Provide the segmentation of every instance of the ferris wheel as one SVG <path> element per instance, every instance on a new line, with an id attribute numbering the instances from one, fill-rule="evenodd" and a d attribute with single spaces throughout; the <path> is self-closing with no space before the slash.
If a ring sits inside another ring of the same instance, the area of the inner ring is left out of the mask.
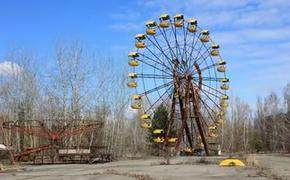
<path id="1" fill-rule="evenodd" d="M 172 146 L 179 151 L 181 146 L 192 149 L 198 146 L 204 149 L 208 156 L 212 145 L 218 144 L 220 129 L 225 120 L 225 114 L 229 98 L 226 92 L 229 88 L 229 80 L 226 76 L 226 61 L 220 56 L 219 45 L 213 42 L 210 36 L 210 32 L 199 27 L 196 19 L 190 19 L 186 20 L 182 14 L 177 14 L 172 18 L 167 14 L 162 14 L 157 22 L 151 20 L 146 23 L 146 28 L 145 33 L 135 35 L 135 44 L 136 50 L 128 54 L 129 59 L 128 63 L 132 70 L 128 75 L 128 87 L 135 90 L 131 97 L 132 101 L 131 108 L 140 110 L 142 113 L 140 117 L 141 127 L 152 131 L 157 136 L 152 140 L 156 143 L 161 143 L 165 146 Z M 156 109 L 161 105 L 165 106 L 169 113 L 165 128 L 159 129 L 152 129 L 152 119 Z"/>

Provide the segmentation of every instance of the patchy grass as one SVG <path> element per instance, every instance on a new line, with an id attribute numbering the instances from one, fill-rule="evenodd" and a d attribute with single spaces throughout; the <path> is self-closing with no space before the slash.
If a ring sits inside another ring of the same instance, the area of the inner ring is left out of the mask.
<path id="1" fill-rule="evenodd" d="M 263 177 L 268 179 L 277 180 L 287 180 L 287 178 L 282 176 L 278 176 L 277 174 L 272 173 L 270 169 L 268 168 L 263 167 L 263 168 L 260 167 L 259 169 L 258 167 L 255 174 L 248 174 L 248 177 Z"/>
<path id="2" fill-rule="evenodd" d="M 212 162 L 207 159 L 208 158 L 203 157 L 199 158 L 196 162 L 196 163 L 201 164 L 212 164 Z"/>
<path id="3" fill-rule="evenodd" d="M 137 180 L 156 180 L 148 175 L 138 174 L 134 174 L 126 172 L 119 172 L 113 169 L 109 169 L 103 172 L 92 173 L 95 175 L 117 175 L 122 176 L 135 178 Z"/>

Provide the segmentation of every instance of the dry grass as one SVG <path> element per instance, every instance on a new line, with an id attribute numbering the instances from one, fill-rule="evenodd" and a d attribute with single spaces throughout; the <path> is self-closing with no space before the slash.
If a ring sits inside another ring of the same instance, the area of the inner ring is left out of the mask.
<path id="1" fill-rule="evenodd" d="M 258 169 L 257 167 L 256 173 L 252 175 L 250 174 L 249 173 L 248 177 L 262 177 L 273 180 L 287 180 L 287 178 L 282 176 L 278 176 L 277 174 L 272 173 L 270 169 L 268 168 L 262 167 L 264 168 L 259 167 Z"/>
<path id="2" fill-rule="evenodd" d="M 126 172 L 119 172 L 113 169 L 109 169 L 103 172 L 92 173 L 95 175 L 116 175 L 130 177 L 135 178 L 137 180 L 156 180 L 148 175 L 138 174 L 134 174 Z"/>

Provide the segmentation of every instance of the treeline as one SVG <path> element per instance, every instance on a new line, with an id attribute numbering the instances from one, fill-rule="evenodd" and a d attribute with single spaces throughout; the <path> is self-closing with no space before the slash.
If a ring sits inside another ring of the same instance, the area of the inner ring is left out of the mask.
<path id="1" fill-rule="evenodd" d="M 0 143 L 12 146 L 17 152 L 29 147 L 35 147 L 47 142 L 38 137 L 23 135 L 22 133 L 4 130 L 1 124 L 6 121 L 17 121 L 24 125 L 30 120 L 40 120 L 52 129 L 54 124 L 78 124 L 82 121 L 89 120 L 96 120 L 104 122 L 104 128 L 90 133 L 65 138 L 61 143 L 61 147 L 105 146 L 104 151 L 111 153 L 116 157 L 147 155 L 152 151 L 152 146 L 148 140 L 148 132 L 140 127 L 139 116 L 136 112 L 131 112 L 129 108 L 129 96 L 126 84 L 126 69 L 120 67 L 124 60 L 117 62 L 108 56 L 101 53 L 90 53 L 77 43 L 67 45 L 57 45 L 53 59 L 47 65 L 53 64 L 47 68 L 35 64 L 40 61 L 44 61 L 22 51 L 12 51 L 6 58 L 12 68 L 8 68 L 7 73 L 0 75 Z M 290 85 L 287 85 L 283 92 L 284 96 L 279 98 L 274 92 L 265 98 L 257 97 L 257 105 L 254 110 L 245 102 L 237 98 L 232 98 L 227 115 L 227 120 L 223 127 L 221 138 L 223 152 L 281 151 L 290 151 L 290 140 Z"/>
<path id="2" fill-rule="evenodd" d="M 108 56 L 101 53 L 92 53 L 86 50 L 78 43 L 72 43 L 72 44 L 58 45 L 55 49 L 54 57 L 45 63 L 48 67 L 39 63 L 47 61 L 47 59 L 38 59 L 25 51 L 17 50 L 12 51 L 5 57 L 5 69 L 0 75 L 0 143 L 13 147 L 16 153 L 30 147 L 36 147 L 40 145 L 50 143 L 46 140 L 32 135 L 26 135 L 16 131 L 4 129 L 2 123 L 8 121 L 13 121 L 24 126 L 30 126 L 30 120 L 38 120 L 42 122 L 50 128 L 55 129 L 58 125 L 62 127 L 68 124 L 73 124 L 72 128 L 84 121 L 89 120 L 96 120 L 104 122 L 104 127 L 94 132 L 64 138 L 59 144 L 63 147 L 76 147 L 105 146 L 102 150 L 111 153 L 115 156 L 122 156 L 140 153 L 140 149 L 145 149 L 146 145 L 146 141 L 139 138 L 144 131 L 140 130 L 139 125 L 136 121 L 130 120 L 127 117 L 129 95 L 127 94 L 126 77 L 126 69 L 120 67 L 121 62 L 115 63 L 115 60 Z"/>
<path id="3" fill-rule="evenodd" d="M 256 102 L 256 106 L 254 110 L 245 102 L 238 98 L 233 99 L 228 110 L 228 116 L 222 132 L 222 149 L 227 152 L 290 152 L 290 84 L 285 86 L 282 93 L 284 95 L 280 98 L 274 91 L 264 98 L 258 97 Z"/>

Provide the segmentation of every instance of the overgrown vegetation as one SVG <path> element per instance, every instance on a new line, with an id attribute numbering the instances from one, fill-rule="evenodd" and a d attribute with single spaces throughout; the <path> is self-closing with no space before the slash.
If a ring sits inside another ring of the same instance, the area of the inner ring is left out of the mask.
<path id="1" fill-rule="evenodd" d="M 157 137 L 159 135 L 154 135 L 153 132 L 154 129 L 165 129 L 167 121 L 168 121 L 168 111 L 166 107 L 162 105 L 160 105 L 156 110 L 153 117 L 152 122 L 152 126 L 150 130 L 151 130 L 148 137 L 148 142 L 150 143 L 151 151 L 152 155 L 160 155 L 160 144 L 157 144 L 153 142 L 153 139 Z"/>
<path id="2" fill-rule="evenodd" d="M 150 149 L 154 149 L 154 154 L 159 154 L 157 145 L 152 145 L 153 134 L 148 134 L 146 130 L 140 128 L 139 114 L 130 111 L 126 83 L 126 70 L 115 66 L 113 59 L 105 55 L 96 56 L 87 52 L 78 44 L 58 46 L 55 53 L 54 65 L 49 69 L 35 65 L 37 61 L 33 56 L 15 50 L 5 58 L 10 61 L 18 64 L 9 75 L 0 75 L 0 124 L 5 121 L 18 121 L 24 124 L 31 119 L 36 119 L 52 126 L 60 122 L 64 124 L 69 123 L 79 123 L 81 119 L 101 120 L 105 123 L 105 127 L 84 137 L 84 135 L 65 139 L 61 144 L 66 147 L 104 145 L 107 152 L 113 153 L 115 157 L 147 155 L 151 153 Z M 290 151 L 290 83 L 283 89 L 283 98 L 273 92 L 264 98 L 258 97 L 256 106 L 253 110 L 247 103 L 237 98 L 231 97 L 230 107 L 227 114 L 227 120 L 223 127 L 221 139 L 223 152 L 245 152 Z M 41 139 L 33 136 L 24 136 L 20 133 L 6 132 L 0 125 L 0 143 L 12 146 L 17 152 L 28 147 L 35 147 L 45 142 Z M 155 112 L 152 129 L 164 127 L 168 117 L 168 112 L 165 106 L 160 106 Z"/>
<path id="3" fill-rule="evenodd" d="M 233 99 L 230 106 L 226 123 L 223 128 L 222 143 L 222 147 L 224 151 L 233 152 L 286 152 L 286 151 L 290 152 L 290 145 L 289 141 L 290 137 L 290 83 L 283 90 L 283 97 L 279 97 L 274 91 L 264 98 L 258 97 L 255 110 L 254 112 L 247 103 L 242 101 L 238 98 Z"/>
<path id="4" fill-rule="evenodd" d="M 7 62 L 11 62 L 8 75 L 0 75 L 0 143 L 12 146 L 17 152 L 29 147 L 36 147 L 42 144 L 50 143 L 43 139 L 33 136 L 27 136 L 17 132 L 4 130 L 2 126 L 2 122 L 7 121 L 18 121 L 22 124 L 27 124 L 28 120 L 39 120 L 51 128 L 55 128 L 55 124 L 60 124 L 65 125 L 69 123 L 76 124 L 83 120 L 96 120 L 103 121 L 105 125 L 104 129 L 99 129 L 95 132 L 87 134 L 83 134 L 69 138 L 65 138 L 60 144 L 63 147 L 73 147 L 105 146 L 104 151 L 111 153 L 116 157 L 141 154 L 145 152 L 146 148 L 146 134 L 139 126 L 139 122 L 131 120 L 132 118 L 126 117 L 128 114 L 138 116 L 132 112 L 128 112 L 128 97 L 126 83 L 126 74 L 125 69 L 114 66 L 114 60 L 107 55 L 91 53 L 87 51 L 78 43 L 71 43 L 73 44 L 59 45 L 56 48 L 55 55 L 53 60 L 54 64 L 47 66 L 36 65 L 37 62 L 44 62 L 44 59 L 37 59 L 24 51 L 13 51 L 6 55 Z"/>

